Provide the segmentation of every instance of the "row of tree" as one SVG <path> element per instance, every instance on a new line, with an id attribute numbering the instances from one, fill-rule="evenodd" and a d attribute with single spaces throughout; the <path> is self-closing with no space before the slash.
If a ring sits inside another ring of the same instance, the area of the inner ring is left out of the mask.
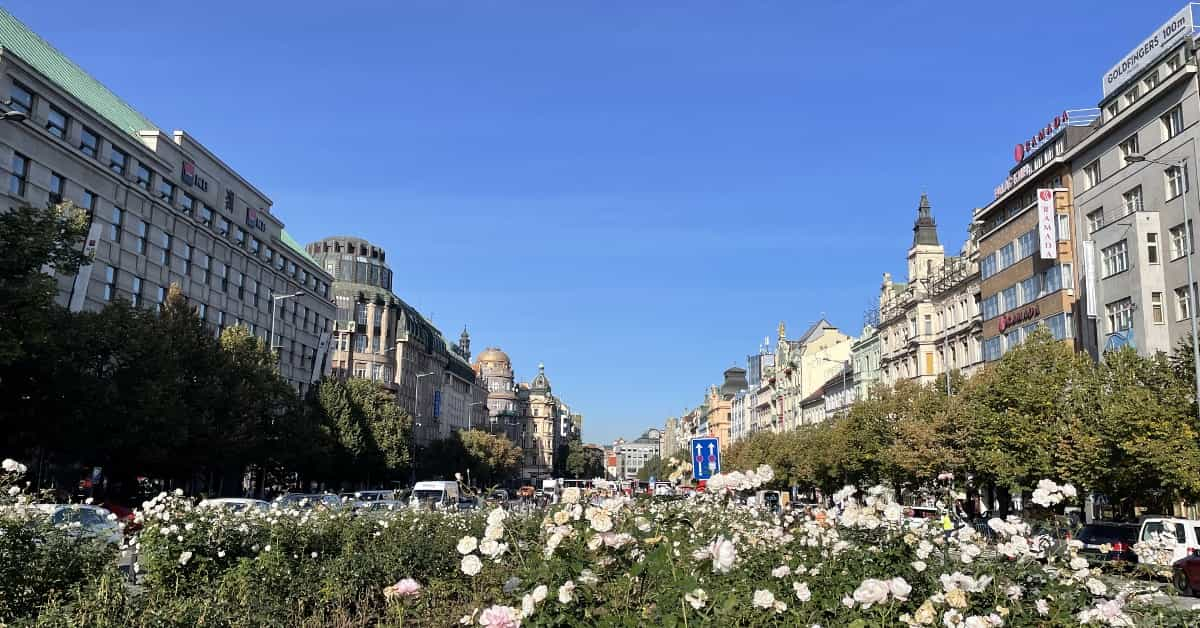
<path id="1" fill-rule="evenodd" d="M 1083 489 L 1105 495 L 1119 513 L 1131 514 L 1136 504 L 1167 508 L 1177 500 L 1193 501 L 1200 497 L 1200 451 L 1190 344 L 1181 345 L 1172 356 L 1141 357 L 1130 349 L 1107 353 L 1098 364 L 1041 328 L 1023 344 L 968 379 L 952 374 L 948 395 L 944 378 L 939 385 L 922 386 L 905 380 L 890 388 L 878 388 L 839 417 L 784 433 L 760 432 L 734 444 L 726 455 L 726 468 L 743 469 L 767 462 L 775 468 L 778 485 L 822 490 L 826 495 L 846 484 L 868 485 L 884 481 L 901 490 L 918 491 L 932 486 L 939 475 L 947 473 L 977 489 L 992 491 L 1006 511 L 1013 493 L 1031 490 L 1042 477 L 1071 482 Z"/>
<path id="2" fill-rule="evenodd" d="M 389 486 L 413 476 L 412 420 L 385 386 L 367 380 L 323 380 L 302 400 L 278 373 L 276 357 L 265 341 L 239 326 L 224 329 L 218 338 L 174 285 L 159 309 L 148 309 L 117 300 L 97 312 L 72 313 L 55 304 L 59 277 L 71 277 L 86 260 L 80 247 L 86 226 L 81 213 L 66 205 L 44 209 L 23 207 L 0 215 L 0 454 L 29 461 L 38 482 L 70 489 L 97 467 L 109 486 L 129 495 L 136 493 L 140 478 L 153 478 L 215 494 L 239 494 L 248 469 L 255 469 L 256 493 L 266 486 L 319 482 L 331 487 Z M 521 450 L 502 437 L 472 430 L 432 444 L 422 459 L 431 461 L 417 472 L 447 477 L 468 470 L 482 481 L 499 481 L 517 469 Z"/>

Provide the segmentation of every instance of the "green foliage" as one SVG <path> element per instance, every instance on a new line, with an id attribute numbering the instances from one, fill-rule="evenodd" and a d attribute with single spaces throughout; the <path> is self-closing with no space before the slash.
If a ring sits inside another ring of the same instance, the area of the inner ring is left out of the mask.
<path id="1" fill-rule="evenodd" d="M 394 393 L 381 384 L 370 380 L 355 378 L 350 380 L 326 379 L 321 382 L 310 399 L 309 406 L 316 422 L 332 443 L 334 463 L 330 473 L 337 478 L 375 484 L 402 478 L 410 469 L 411 453 L 412 419 L 399 405 Z"/>
<path id="2" fill-rule="evenodd" d="M 638 474 L 638 479 L 645 481 L 654 476 L 656 479 L 665 481 L 671 470 L 666 467 L 662 458 L 658 455 L 654 455 L 645 461 Z"/>

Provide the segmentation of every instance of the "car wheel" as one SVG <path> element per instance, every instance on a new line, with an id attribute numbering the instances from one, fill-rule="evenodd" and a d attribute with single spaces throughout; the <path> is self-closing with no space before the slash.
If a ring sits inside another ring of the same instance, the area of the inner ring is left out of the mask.
<path id="1" fill-rule="evenodd" d="M 1173 572 L 1173 583 L 1181 595 L 1192 596 L 1195 594 L 1189 583 L 1189 579 L 1186 572 L 1181 568 L 1175 568 Z"/>

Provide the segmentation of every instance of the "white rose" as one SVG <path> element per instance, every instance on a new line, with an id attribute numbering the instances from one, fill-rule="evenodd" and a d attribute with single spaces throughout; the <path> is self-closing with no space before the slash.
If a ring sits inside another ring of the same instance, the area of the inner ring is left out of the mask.
<path id="1" fill-rule="evenodd" d="M 753 595 L 753 605 L 756 607 L 766 609 L 772 609 L 775 602 L 774 594 L 770 591 L 761 589 L 755 591 Z"/>
<path id="2" fill-rule="evenodd" d="M 611 517 L 606 510 L 597 510 L 593 515 L 590 521 L 592 529 L 602 533 L 610 531 L 613 527 L 613 522 Z"/>
<path id="3" fill-rule="evenodd" d="M 731 570 L 737 554 L 736 549 L 732 541 L 726 539 L 722 536 L 717 538 L 709 547 L 709 553 L 712 557 L 713 569 L 714 573 L 727 573 Z"/>
<path id="4" fill-rule="evenodd" d="M 502 508 L 497 507 L 490 512 L 487 518 L 487 523 L 490 525 L 496 525 L 502 523 L 507 517 L 507 512 Z"/>
<path id="5" fill-rule="evenodd" d="M 464 536 L 459 541 L 457 545 L 457 550 L 460 554 L 465 555 L 472 553 L 477 547 L 477 539 L 472 536 Z"/>
<path id="6" fill-rule="evenodd" d="M 899 601 L 906 601 L 913 588 L 901 577 L 894 577 L 888 583 L 888 588 L 892 595 Z"/>
<path id="7" fill-rule="evenodd" d="M 461 563 L 461 569 L 464 574 L 472 577 L 478 574 L 482 568 L 482 564 L 478 556 L 472 555 L 463 556 Z"/>
<path id="8" fill-rule="evenodd" d="M 903 507 L 897 503 L 891 502 L 884 508 L 884 519 L 892 522 L 896 522 L 900 521 L 903 515 Z"/>
<path id="9" fill-rule="evenodd" d="M 535 603 L 539 603 L 545 600 L 548 594 L 548 587 L 545 585 L 538 585 L 532 592 L 532 596 Z"/>
<path id="10" fill-rule="evenodd" d="M 503 537 L 505 530 L 503 525 L 499 523 L 490 524 L 485 528 L 484 539 L 498 540 Z"/>
<path id="11" fill-rule="evenodd" d="M 1036 608 L 1038 613 L 1043 616 L 1049 614 L 1049 607 L 1048 602 L 1044 599 L 1038 599 L 1035 603 Z"/>
<path id="12" fill-rule="evenodd" d="M 490 558 L 498 555 L 501 551 L 501 544 L 492 539 L 486 539 L 480 543 L 478 547 L 481 554 Z"/>
<path id="13" fill-rule="evenodd" d="M 567 524 L 570 520 L 570 514 L 565 510 L 559 510 L 554 513 L 553 518 L 554 523 L 558 525 L 563 525 Z"/>
<path id="14" fill-rule="evenodd" d="M 863 606 L 863 608 L 869 608 L 873 605 L 884 601 L 888 597 L 889 591 L 889 587 L 887 583 L 881 580 L 875 579 L 865 579 L 853 593 L 853 600 Z"/>
<path id="15" fill-rule="evenodd" d="M 563 490 L 561 497 L 561 501 L 566 504 L 573 504 L 579 502 L 581 494 L 579 487 L 569 487 Z"/>
<path id="16" fill-rule="evenodd" d="M 558 588 L 558 599 L 561 604 L 569 604 L 573 599 L 573 593 L 576 587 L 573 581 L 569 580 Z"/>
<path id="17" fill-rule="evenodd" d="M 800 582 L 793 582 L 793 588 L 796 596 L 800 602 L 808 602 L 811 598 L 811 593 L 806 583 Z"/>
<path id="18" fill-rule="evenodd" d="M 912 568 L 919 573 L 924 571 L 928 567 L 924 561 L 919 560 L 911 563 Z"/>
<path id="19" fill-rule="evenodd" d="M 1090 578 L 1085 582 L 1086 586 L 1091 593 L 1096 596 L 1104 595 L 1107 591 L 1107 586 L 1102 582 L 1095 578 Z"/>
<path id="20" fill-rule="evenodd" d="M 791 571 L 790 567 L 786 565 L 781 565 L 771 571 L 771 575 L 776 578 L 782 578 L 790 575 Z"/>

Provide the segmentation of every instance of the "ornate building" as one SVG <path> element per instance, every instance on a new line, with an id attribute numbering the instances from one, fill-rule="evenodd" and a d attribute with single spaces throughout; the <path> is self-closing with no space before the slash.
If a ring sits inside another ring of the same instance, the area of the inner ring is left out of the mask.
<path id="1" fill-rule="evenodd" d="M 776 431 L 784 431 L 794 429 L 803 423 L 802 401 L 809 399 L 829 378 L 838 373 L 849 363 L 852 339 L 823 318 L 810 326 L 797 340 L 787 340 L 785 324 L 780 323 L 778 340 L 775 353 L 775 362 L 766 379 L 771 389 L 767 396 L 770 407 L 770 422 L 767 428 Z M 759 403 L 763 404 L 763 390 L 759 390 Z"/>
<path id="2" fill-rule="evenodd" d="M 552 393 L 552 388 L 543 365 L 539 363 L 539 373 L 528 383 L 517 383 L 509 356 L 499 348 L 489 347 L 479 355 L 474 365 L 474 369 L 487 393 L 488 429 L 496 433 L 503 433 L 523 450 L 522 477 L 534 480 L 552 477 L 555 466 L 555 456 L 561 446 L 576 437 L 582 426 L 582 416 L 571 412 L 569 407 Z"/>
<path id="3" fill-rule="evenodd" d="M 415 418 L 414 439 L 421 445 L 447 437 L 454 431 L 479 425 L 485 418 L 484 406 L 487 394 L 470 365 L 469 333 L 464 329 L 457 344 L 452 344 L 427 319 L 391 291 L 392 275 L 383 249 L 363 239 L 345 236 L 333 236 L 307 245 L 306 250 L 334 279 L 332 290 L 336 310 L 331 370 L 335 375 L 370 379 L 381 382 L 396 392 L 399 404 Z"/>
<path id="4" fill-rule="evenodd" d="M 908 253 L 908 283 L 893 282 L 890 273 L 884 273 L 879 300 L 880 375 L 882 383 L 890 385 L 901 379 L 910 379 L 923 383 L 935 382 L 946 372 L 947 366 L 969 375 L 982 363 L 980 340 L 980 281 L 977 247 L 973 236 L 968 239 L 958 257 L 947 257 L 939 240 L 928 197 L 922 193 L 913 230 L 913 241 Z"/>

